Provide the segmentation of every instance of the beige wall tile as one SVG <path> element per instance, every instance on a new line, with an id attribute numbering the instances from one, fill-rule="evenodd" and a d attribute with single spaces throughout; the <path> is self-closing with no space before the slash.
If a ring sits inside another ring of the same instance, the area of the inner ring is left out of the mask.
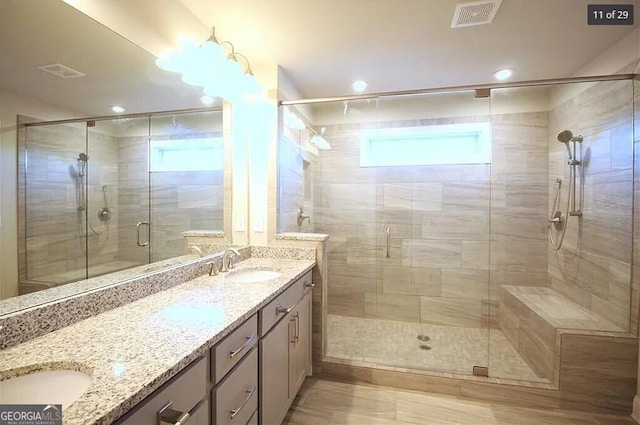
<path id="1" fill-rule="evenodd" d="M 455 268 L 461 266 L 462 256 L 460 241 L 442 240 L 406 239 L 402 241 L 402 265 L 407 266 L 422 267 L 445 268 Z"/>
<path id="2" fill-rule="evenodd" d="M 635 381 L 637 377 L 638 346 L 636 338 L 604 337 L 596 337 L 588 335 L 582 335 L 562 334 L 562 350 L 560 384 L 561 408 L 574 408 L 578 406 L 601 412 L 622 412 L 627 413 L 631 411 L 633 397 L 636 392 Z"/>
<path id="3" fill-rule="evenodd" d="M 451 326 L 474 327 L 481 327 L 481 304 L 480 300 L 476 300 L 460 298 L 420 297 L 421 313 L 421 322 L 426 323 L 446 325 Z"/>
<path id="4" fill-rule="evenodd" d="M 468 298 L 476 300 L 481 299 L 485 299 L 489 297 L 489 272 L 484 270 L 447 269 L 441 270 L 441 288 L 442 286 L 441 296 L 449 298 Z"/>

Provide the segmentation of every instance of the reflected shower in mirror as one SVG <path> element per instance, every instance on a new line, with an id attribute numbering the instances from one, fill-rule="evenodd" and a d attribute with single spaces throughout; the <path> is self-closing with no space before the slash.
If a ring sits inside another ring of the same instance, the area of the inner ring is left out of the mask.
<path id="1" fill-rule="evenodd" d="M 225 245 L 223 211 L 224 162 L 222 135 L 222 99 L 203 99 L 201 90 L 183 83 L 178 76 L 156 68 L 154 56 L 61 0 L 3 0 L 0 5 L 0 95 L 3 101 L 1 113 L 3 228 L 17 228 L 16 232 L 2 232 L 3 263 L 0 285 L 0 315 L 96 288 L 86 283 L 96 281 L 96 285 L 113 284 L 153 269 L 185 260 L 183 253 L 188 249 L 181 232 L 192 230 L 205 231 L 217 237 L 216 242 Z M 53 287 L 57 290 L 30 294 L 14 299 L 17 295 Z M 115 112 L 114 105 L 126 107 L 125 115 Z M 165 161 L 164 165 L 153 168 L 157 158 Z M 102 280 L 94 277 L 119 271 Z"/>
<path id="2" fill-rule="evenodd" d="M 20 219 L 24 224 L 25 236 L 19 238 L 22 247 L 19 292 L 23 294 L 183 255 L 185 250 L 183 232 L 193 230 L 223 232 L 223 189 L 224 145 L 222 135 L 222 110 L 213 110 L 73 122 L 28 124 L 25 129 L 24 153 L 29 159 L 21 170 L 20 189 L 25 194 L 24 209 L 20 208 Z"/>

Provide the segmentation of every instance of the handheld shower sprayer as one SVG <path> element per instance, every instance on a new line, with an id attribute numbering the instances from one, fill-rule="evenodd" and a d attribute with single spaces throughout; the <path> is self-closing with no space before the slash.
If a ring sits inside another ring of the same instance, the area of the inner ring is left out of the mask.
<path id="1" fill-rule="evenodd" d="M 584 140 L 582 135 L 574 136 L 570 130 L 564 130 L 557 134 L 557 139 L 559 142 L 564 144 L 567 150 L 568 155 L 568 159 L 571 165 L 577 165 L 575 161 L 576 161 L 576 145 L 575 147 L 576 142 L 580 143 Z M 569 143 L 571 142 L 573 142 L 573 153 Z"/>
<path id="2" fill-rule="evenodd" d="M 579 173 L 578 167 L 582 165 L 582 154 L 578 155 L 578 149 L 577 144 L 583 142 L 583 136 L 580 135 L 574 136 L 572 132 L 568 130 L 562 130 L 557 135 L 557 140 L 565 145 L 568 154 L 569 176 L 569 182 L 568 191 L 566 199 L 566 213 L 564 213 L 558 208 L 560 203 L 560 193 L 562 181 L 560 178 L 556 179 L 556 193 L 549 223 L 552 223 L 556 230 L 560 232 L 557 240 L 553 233 L 550 234 L 550 239 L 553 246 L 558 251 L 561 247 L 567 227 L 567 221 L 570 216 L 582 216 L 582 192 L 579 197 L 577 194 L 577 176 Z M 577 205 L 577 200 L 580 200 L 580 206 Z M 552 231 L 550 225 L 549 230 Z"/>
<path id="3" fill-rule="evenodd" d="M 78 156 L 77 160 L 78 164 L 78 175 L 83 178 L 85 174 L 85 170 L 88 159 L 88 155 L 86 153 L 82 152 Z"/>

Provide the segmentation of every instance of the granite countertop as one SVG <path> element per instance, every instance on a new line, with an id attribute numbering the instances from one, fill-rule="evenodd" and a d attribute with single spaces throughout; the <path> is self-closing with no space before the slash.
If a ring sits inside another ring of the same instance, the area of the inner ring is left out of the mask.
<path id="1" fill-rule="evenodd" d="M 314 233 L 292 232 L 285 232 L 283 233 L 276 234 L 276 240 L 287 240 L 310 241 L 325 241 L 329 239 L 329 234 Z"/>
<path id="2" fill-rule="evenodd" d="M 227 273 L 212 277 L 205 275 L 174 287 L 7 349 L 0 351 L 0 379 L 23 373 L 27 370 L 41 370 L 43 364 L 51 368 L 69 368 L 90 373 L 93 382 L 81 398 L 63 411 L 64 425 L 110 424 L 137 404 L 195 359 L 205 354 L 207 350 L 283 291 L 295 280 L 311 269 L 316 262 L 311 260 L 290 260 L 267 258 L 250 258 L 238 263 L 234 271 L 246 269 L 267 268 L 282 273 L 278 278 L 264 282 L 250 283 L 233 283 L 226 279 Z"/>

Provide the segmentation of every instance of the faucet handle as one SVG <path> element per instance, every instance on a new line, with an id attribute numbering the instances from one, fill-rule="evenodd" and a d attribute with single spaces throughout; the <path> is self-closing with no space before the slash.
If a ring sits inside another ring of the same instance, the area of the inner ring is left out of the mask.
<path id="1" fill-rule="evenodd" d="M 207 262 L 204 264 L 209 266 L 209 276 L 216 276 L 218 273 L 215 266 L 215 262 L 211 261 Z"/>

